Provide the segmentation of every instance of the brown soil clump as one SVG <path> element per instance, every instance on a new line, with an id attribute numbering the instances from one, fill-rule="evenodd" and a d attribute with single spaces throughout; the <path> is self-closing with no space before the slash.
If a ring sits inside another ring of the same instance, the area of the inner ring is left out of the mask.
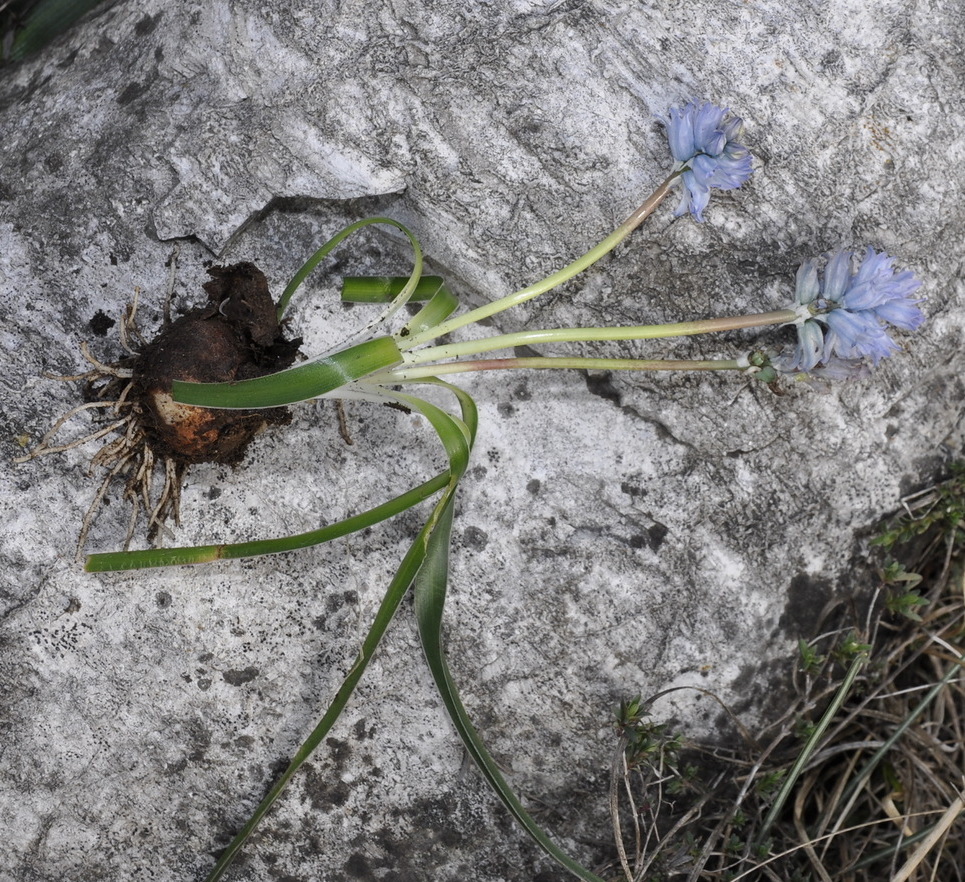
<path id="1" fill-rule="evenodd" d="M 235 465 L 242 459 L 249 443 L 265 426 L 290 423 L 290 412 L 285 408 L 253 410 L 214 410 L 180 404 L 171 398 L 172 380 L 207 383 L 236 381 L 266 375 L 289 367 L 295 360 L 301 340 L 288 341 L 283 336 L 265 277 L 252 263 L 209 269 L 213 279 L 203 286 L 210 296 L 208 305 L 185 314 L 164 330 L 141 352 L 133 366 L 133 398 L 142 405 L 141 424 L 157 455 L 169 456 L 182 463 L 216 462 Z"/>

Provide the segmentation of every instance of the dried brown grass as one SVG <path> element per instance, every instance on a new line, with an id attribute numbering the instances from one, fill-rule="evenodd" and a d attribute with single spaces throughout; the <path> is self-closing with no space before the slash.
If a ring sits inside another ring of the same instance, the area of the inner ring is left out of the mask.
<path id="1" fill-rule="evenodd" d="M 942 511 L 950 493 L 919 493 L 908 510 L 901 538 L 918 537 L 904 568 L 922 574 L 919 590 L 928 605 L 910 607 L 910 617 L 887 611 L 887 592 L 906 593 L 903 583 L 881 584 L 865 622 L 830 629 L 805 647 L 803 669 L 795 674 L 796 698 L 781 718 L 753 737 L 736 725 L 736 748 L 684 743 L 647 717 L 655 696 L 624 715 L 611 775 L 611 808 L 618 853 L 609 876 L 622 882 L 770 880 L 774 882 L 957 882 L 965 879 L 965 574 L 961 559 L 965 481 L 960 474 L 952 490 L 963 495 Z M 826 609 L 822 622 L 842 621 L 845 604 Z"/>

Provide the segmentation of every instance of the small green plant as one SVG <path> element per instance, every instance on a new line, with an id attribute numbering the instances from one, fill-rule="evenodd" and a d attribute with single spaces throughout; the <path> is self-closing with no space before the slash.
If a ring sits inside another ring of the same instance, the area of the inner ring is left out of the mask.
<path id="1" fill-rule="evenodd" d="M 902 593 L 890 593 L 886 599 L 886 605 L 889 611 L 895 614 L 900 615 L 914 622 L 923 622 L 922 616 L 917 612 L 920 608 L 928 605 L 928 600 L 913 590 Z"/>
<path id="2" fill-rule="evenodd" d="M 826 656 L 820 655 L 805 639 L 800 639 L 798 644 L 800 659 L 800 669 L 804 672 L 813 676 L 820 672 L 826 661 Z"/>
<path id="3" fill-rule="evenodd" d="M 965 537 L 965 463 L 958 462 L 951 465 L 949 479 L 904 499 L 905 514 L 871 542 L 888 550 L 897 544 L 906 544 L 929 533 L 936 540 L 950 543 L 961 542 Z"/>
<path id="4" fill-rule="evenodd" d="M 871 644 L 861 642 L 854 632 L 850 632 L 831 653 L 832 657 L 843 664 L 848 664 L 860 658 L 865 658 L 871 649 Z"/>

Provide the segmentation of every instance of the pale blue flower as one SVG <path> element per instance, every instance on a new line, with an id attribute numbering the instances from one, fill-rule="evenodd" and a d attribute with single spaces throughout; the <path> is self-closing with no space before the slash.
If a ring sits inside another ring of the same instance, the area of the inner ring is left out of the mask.
<path id="1" fill-rule="evenodd" d="M 918 306 L 921 300 L 912 297 L 922 283 L 909 271 L 895 272 L 892 257 L 869 248 L 856 273 L 852 271 L 853 252 L 840 251 L 830 256 L 821 280 L 814 260 L 805 261 L 798 270 L 795 293 L 798 339 L 794 356 L 782 358 L 776 366 L 780 370 L 809 372 L 819 366 L 842 360 L 856 365 L 867 358 L 875 364 L 900 348 L 888 334 L 888 328 L 910 331 L 917 329 L 926 318 Z"/>
<path id="2" fill-rule="evenodd" d="M 671 154 L 676 162 L 675 170 L 683 169 L 681 180 L 683 187 L 682 198 L 673 215 L 680 216 L 689 210 L 697 221 L 703 222 L 702 210 L 708 205 L 711 188 L 730 189 L 740 187 L 752 174 L 752 156 L 746 147 L 738 142 L 743 132 L 742 119 L 730 115 L 729 110 L 706 102 L 691 102 L 682 108 L 670 108 L 669 120 L 660 119 L 667 128 Z"/>

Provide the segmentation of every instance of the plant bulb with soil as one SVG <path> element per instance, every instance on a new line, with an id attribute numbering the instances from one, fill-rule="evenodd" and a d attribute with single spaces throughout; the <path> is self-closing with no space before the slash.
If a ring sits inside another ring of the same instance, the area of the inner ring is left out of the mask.
<path id="1" fill-rule="evenodd" d="M 66 413 L 23 461 L 105 437 L 105 444 L 91 459 L 91 468 L 101 466 L 107 471 L 85 518 L 77 548 L 82 549 L 94 517 L 115 479 L 126 479 L 123 496 L 133 506 L 124 547 L 129 544 L 142 511 L 148 519 L 148 535 L 153 539 L 169 518 L 178 522 L 180 488 L 189 465 L 206 462 L 238 465 L 254 437 L 268 426 L 289 424 L 291 417 L 287 408 L 248 410 L 214 410 L 175 402 L 171 395 L 172 381 L 230 382 L 267 375 L 291 366 L 299 355 L 300 339 L 286 340 L 264 274 L 251 262 L 209 268 L 212 279 L 203 285 L 209 301 L 165 326 L 155 338 L 115 364 L 100 363 L 81 347 L 94 370 L 66 379 L 85 379 L 85 403 Z M 91 409 L 100 410 L 108 422 L 70 444 L 54 446 L 50 439 L 78 412 Z M 123 321 L 121 340 L 140 338 L 131 308 Z M 155 472 L 161 472 L 161 490 L 154 494 Z"/>

